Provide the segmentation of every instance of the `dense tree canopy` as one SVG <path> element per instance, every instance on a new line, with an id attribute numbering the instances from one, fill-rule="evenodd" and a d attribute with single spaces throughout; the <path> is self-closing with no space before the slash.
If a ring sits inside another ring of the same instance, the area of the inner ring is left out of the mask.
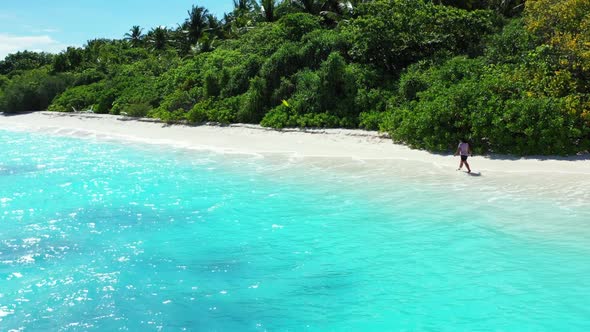
<path id="1" fill-rule="evenodd" d="M 53 60 L 53 55 L 46 53 L 40 53 L 27 51 L 23 51 L 8 55 L 3 61 L 0 61 L 0 75 L 14 74 L 18 72 L 23 71 L 34 69 L 50 64 Z"/>
<path id="2" fill-rule="evenodd" d="M 159 118 L 171 122 L 247 122 L 275 128 L 294 127 L 335 127 L 362 128 L 387 131 L 395 141 L 434 151 L 450 151 L 459 139 L 470 139 L 477 152 L 499 152 L 519 154 L 573 154 L 590 150 L 590 0 L 329 0 L 241 0 L 234 2 L 234 10 L 219 20 L 202 7 L 194 6 L 187 11 L 188 17 L 175 28 L 134 26 L 119 40 L 91 40 L 82 48 L 71 47 L 56 55 L 24 51 L 10 55 L 0 62 L 0 112 L 15 112 L 46 109 L 63 112 L 91 109 L 95 112 Z"/>

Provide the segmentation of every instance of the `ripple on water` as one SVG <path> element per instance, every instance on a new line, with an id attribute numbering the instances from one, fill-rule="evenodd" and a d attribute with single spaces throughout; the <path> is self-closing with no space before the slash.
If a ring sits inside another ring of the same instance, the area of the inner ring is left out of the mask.
<path id="1" fill-rule="evenodd" d="M 496 173 L 472 179 L 420 164 L 402 161 L 379 164 L 366 161 L 249 156 L 228 156 L 141 146 L 125 146 L 20 133 L 0 156 L 1 170 L 17 165 L 30 165 L 31 170 L 0 177 L 2 206 L 0 238 L 0 318 L 2 328 L 38 330 L 132 330 L 149 329 L 258 330 L 453 330 L 466 326 L 474 330 L 559 330 L 584 331 L 590 324 L 586 302 L 590 303 L 588 228 L 588 183 L 583 181 L 566 190 L 545 179 L 534 185 L 522 180 L 507 181 Z"/>

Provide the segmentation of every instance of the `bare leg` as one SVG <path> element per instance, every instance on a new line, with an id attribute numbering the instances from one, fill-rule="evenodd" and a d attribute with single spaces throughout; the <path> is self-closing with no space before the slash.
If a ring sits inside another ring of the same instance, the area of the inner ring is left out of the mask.
<path id="1" fill-rule="evenodd" d="M 468 173 L 471 173 L 471 170 L 469 165 L 466 160 L 464 163 L 466 166 L 468 170 Z"/>
<path id="2" fill-rule="evenodd" d="M 464 163 L 462 159 L 460 162 L 459 168 L 456 170 L 461 170 L 463 166 L 463 162 Z"/>

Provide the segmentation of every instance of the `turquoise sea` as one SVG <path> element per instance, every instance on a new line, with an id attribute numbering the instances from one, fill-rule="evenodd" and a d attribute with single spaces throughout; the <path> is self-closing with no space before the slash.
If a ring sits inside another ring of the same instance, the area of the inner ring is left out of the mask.
<path id="1" fill-rule="evenodd" d="M 528 187 L 504 174 L 470 177 L 407 161 L 369 162 L 346 160 L 301 159 L 287 156 L 234 155 L 136 143 L 123 143 L 0 130 L 0 331 L 35 331 L 590 331 L 590 203 L 587 182 L 561 190 Z M 540 174 L 540 184 L 552 175 Z"/>

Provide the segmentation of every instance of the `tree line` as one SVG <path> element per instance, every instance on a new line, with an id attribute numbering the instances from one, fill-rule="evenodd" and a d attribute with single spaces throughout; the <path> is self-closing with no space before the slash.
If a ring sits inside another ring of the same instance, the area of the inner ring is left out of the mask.
<path id="1" fill-rule="evenodd" d="M 295 127 L 332 127 L 361 128 L 388 132 L 394 141 L 433 151 L 450 151 L 459 139 L 468 139 L 479 153 L 494 152 L 520 154 L 573 154 L 590 150 L 590 0 L 375 0 L 371 1 L 313 0 L 234 0 L 234 10 L 219 18 L 200 5 L 190 8 L 184 21 L 173 28 L 160 26 L 147 30 L 135 25 L 118 40 L 95 39 L 80 48 L 71 47 L 56 55 L 24 51 L 10 55 L 0 62 L 0 110 L 6 113 L 47 109 L 60 112 L 91 109 L 95 112 L 157 118 L 170 122 L 255 123 L 274 128 Z"/>

